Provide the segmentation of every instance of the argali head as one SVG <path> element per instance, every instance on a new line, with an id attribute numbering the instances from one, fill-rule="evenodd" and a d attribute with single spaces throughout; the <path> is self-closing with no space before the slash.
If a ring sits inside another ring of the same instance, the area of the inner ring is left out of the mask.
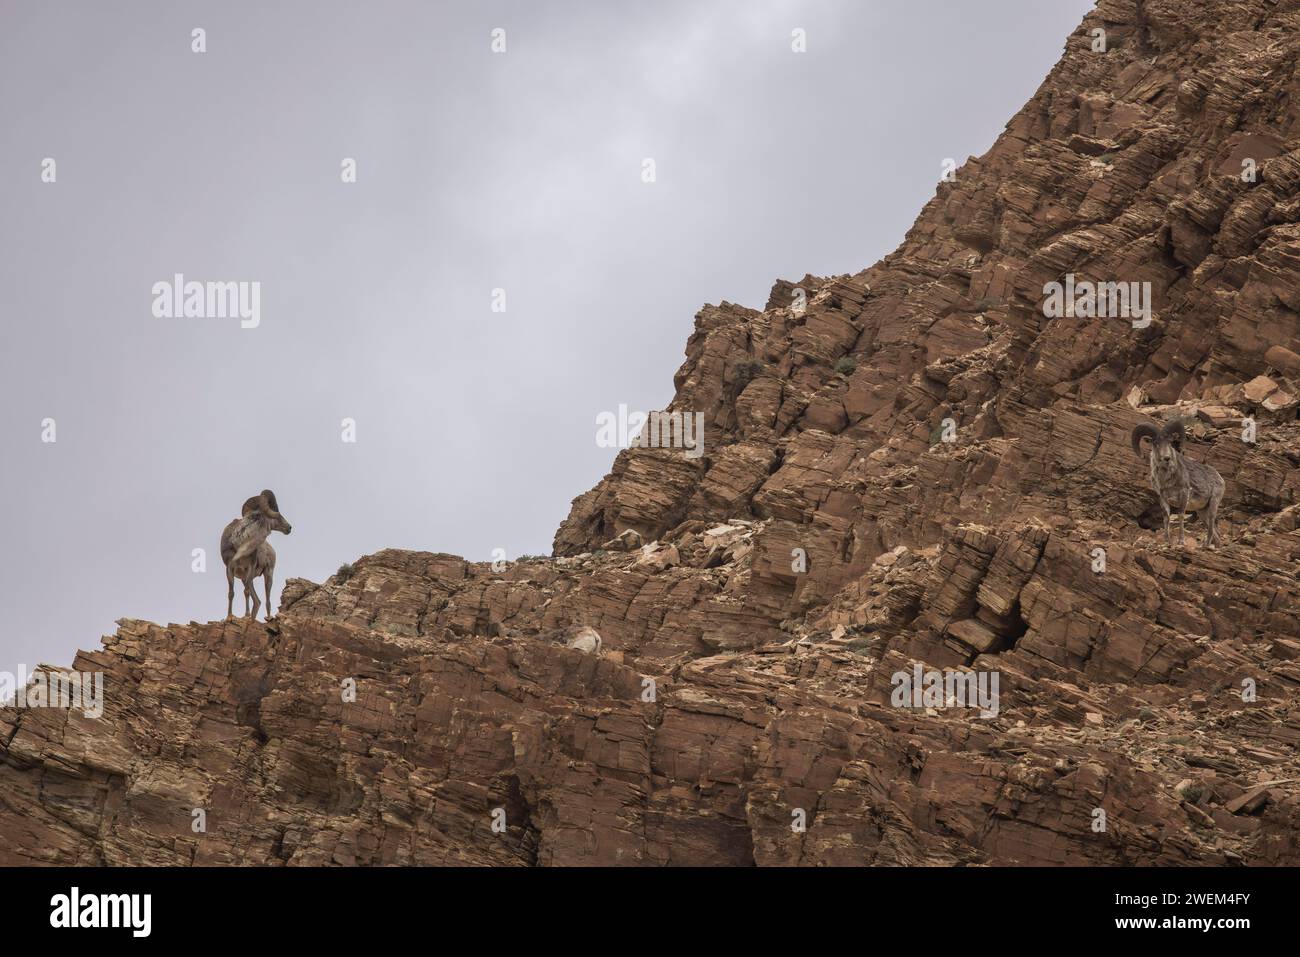
<path id="1" fill-rule="evenodd" d="M 1132 446 L 1136 455 L 1143 457 L 1142 440 L 1147 439 L 1151 442 L 1150 452 L 1157 464 L 1170 464 L 1177 461 L 1181 455 L 1183 443 L 1185 439 L 1185 427 L 1182 421 L 1176 419 L 1159 428 L 1147 423 L 1143 423 L 1134 428 L 1131 437 Z"/>

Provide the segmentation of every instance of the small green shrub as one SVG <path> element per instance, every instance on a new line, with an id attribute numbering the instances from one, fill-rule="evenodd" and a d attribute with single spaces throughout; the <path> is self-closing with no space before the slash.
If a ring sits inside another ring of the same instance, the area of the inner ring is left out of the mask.
<path id="1" fill-rule="evenodd" d="M 848 376 L 853 374 L 857 367 L 855 359 L 850 356 L 843 356 L 834 364 L 834 372 Z"/>
<path id="2" fill-rule="evenodd" d="M 340 565 L 336 573 L 336 578 L 340 584 L 345 583 L 355 575 L 355 569 L 353 565 L 349 563 L 345 563 Z"/>
<path id="3" fill-rule="evenodd" d="M 944 426 L 941 422 L 931 432 L 929 436 L 928 443 L 931 448 L 943 443 Z"/>

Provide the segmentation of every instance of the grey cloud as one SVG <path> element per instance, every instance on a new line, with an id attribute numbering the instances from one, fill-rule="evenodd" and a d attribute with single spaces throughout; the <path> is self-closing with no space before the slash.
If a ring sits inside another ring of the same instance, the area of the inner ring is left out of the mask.
<path id="1" fill-rule="evenodd" d="M 894 247 L 934 189 L 943 157 L 982 153 L 1044 76 L 1089 5 L 1081 1 L 679 2 L 649 4 L 545 3 L 0 3 L 0 266 L 2 495 L 9 507 L 0 559 L 0 667 L 69 660 L 123 616 L 182 621 L 218 619 L 225 605 L 217 536 L 247 495 L 272 486 L 295 532 L 276 539 L 279 577 L 325 578 L 341 563 L 389 545 L 471 556 L 546 552 L 570 501 L 608 470 L 613 453 L 594 444 L 595 415 L 603 409 L 664 407 L 697 307 L 724 299 L 761 306 L 775 278 L 858 271 Z M 154 319 L 150 286 L 178 271 L 193 279 L 261 281 L 262 323 L 253 331 L 226 320 Z M 489 53 L 489 30 L 505 26 L 509 53 Z M 339 183 L 342 158 L 358 159 L 359 183 Z M 339 442 L 342 417 L 358 420 L 357 445 Z M 189 52 L 192 27 L 207 29 L 208 53 Z M 39 162 L 56 158 L 58 184 L 40 183 Z M 807 29 L 808 53 L 790 53 L 790 30 Z M 207 574 L 189 571 L 193 547 L 207 548 Z M 58 443 L 40 443 L 40 421 L 57 419 Z M 658 183 L 640 183 L 640 161 L 656 158 Z M 492 288 L 507 289 L 508 313 L 489 311 Z"/>

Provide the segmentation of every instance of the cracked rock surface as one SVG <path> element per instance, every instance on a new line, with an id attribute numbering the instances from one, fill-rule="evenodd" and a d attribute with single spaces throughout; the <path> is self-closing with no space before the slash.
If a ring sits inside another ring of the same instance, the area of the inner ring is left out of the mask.
<path id="1" fill-rule="evenodd" d="M 0 709 L 0 864 L 1208 865 L 1300 863 L 1300 122 L 1300 1 L 1103 0 L 1068 39 L 1062 60 L 989 151 L 940 185 L 897 251 L 860 274 L 777 282 L 763 310 L 722 303 L 699 311 L 670 409 L 705 414 L 705 455 L 642 447 L 620 451 L 607 478 L 576 500 L 555 538 L 555 557 L 493 567 L 444 554 L 388 550 L 356 560 L 349 578 L 288 582 L 276 621 L 167 625 L 128 620 L 73 667 L 106 673 L 106 713 Z M 1178 417 L 1188 421 L 1187 456 L 1216 467 L 1227 483 L 1215 549 L 1193 519 L 1185 545 L 1164 542 L 1159 505 L 1128 439 L 1134 425 Z M 1069 274 L 1082 281 L 1151 283 L 1152 322 L 1139 328 L 1126 318 L 1044 317 L 1043 286 Z M 893 677 L 917 666 L 999 678 L 996 714 L 937 700 L 897 707 Z M 582 626 L 600 633 L 599 654 L 564 646 Z M 1107 30 L 1107 52 L 1092 51 L 1092 28 Z"/>

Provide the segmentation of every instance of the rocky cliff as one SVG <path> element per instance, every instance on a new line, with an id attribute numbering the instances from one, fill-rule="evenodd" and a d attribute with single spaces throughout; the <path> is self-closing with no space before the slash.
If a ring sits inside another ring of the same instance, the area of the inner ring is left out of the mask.
<path id="1" fill-rule="evenodd" d="M 515 562 L 501 572 L 451 556 L 389 550 L 358 560 L 350 577 L 288 584 L 276 622 L 161 626 L 130 620 L 74 666 L 107 674 L 108 707 L 100 720 L 61 710 L 0 710 L 0 863 L 215 864 L 1300 864 L 1300 530 L 1300 1 L 1103 0 L 1068 40 L 1062 60 L 989 151 L 943 182 L 897 251 L 861 274 L 777 283 L 762 311 L 724 303 L 699 312 L 671 409 L 705 414 L 705 455 L 652 447 L 621 451 L 608 478 L 575 501 L 549 559 Z M 1192 422 L 1184 452 L 1223 474 L 1222 545 L 1208 549 L 1196 520 L 1184 545 L 1164 542 L 1159 504 L 1128 441 L 1134 425 L 1177 417 Z M 1149 284 L 1151 321 L 1044 313 L 1044 286 L 1070 275 L 1081 281 Z M 991 716 L 947 698 L 898 707 L 894 675 L 922 670 L 999 677 L 999 703 Z M 578 624 L 600 631 L 601 655 L 566 648 L 560 638 Z"/>

